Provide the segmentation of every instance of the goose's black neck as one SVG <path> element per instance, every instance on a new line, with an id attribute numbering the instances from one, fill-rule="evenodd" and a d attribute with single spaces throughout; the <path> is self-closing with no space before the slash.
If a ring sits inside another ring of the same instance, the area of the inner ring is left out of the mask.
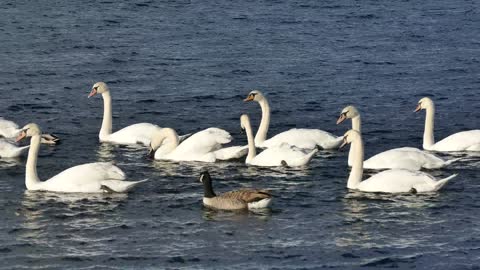
<path id="1" fill-rule="evenodd" d="M 211 178 L 208 172 L 204 173 L 203 172 L 202 179 L 203 177 L 202 181 L 204 186 L 204 197 L 207 198 L 211 198 L 216 197 L 216 195 L 213 190 L 211 180 Z"/>

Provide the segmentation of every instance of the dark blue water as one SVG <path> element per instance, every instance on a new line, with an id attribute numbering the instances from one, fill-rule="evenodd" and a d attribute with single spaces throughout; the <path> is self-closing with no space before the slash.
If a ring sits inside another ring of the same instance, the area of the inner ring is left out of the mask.
<path id="1" fill-rule="evenodd" d="M 247 167 L 241 163 L 204 164 L 155 162 L 145 159 L 146 149 L 100 145 L 97 136 L 101 123 L 103 103 L 99 97 L 86 99 L 94 81 L 107 81 L 113 93 L 114 130 L 138 122 L 150 122 L 175 129 L 182 134 L 214 126 L 226 129 L 234 136 L 236 145 L 247 141 L 239 132 L 239 115 L 249 113 L 256 127 L 260 118 L 259 105 L 241 102 L 251 89 L 260 89 L 268 96 L 272 107 L 271 135 L 292 127 L 320 128 L 342 136 L 351 123 L 336 126 L 335 121 L 342 108 L 349 104 L 355 104 L 362 112 L 367 157 L 390 148 L 405 146 L 421 147 L 424 113 L 413 114 L 417 101 L 426 94 L 435 100 L 437 107 L 435 136 L 439 139 L 456 132 L 480 127 L 480 16 L 477 1 L 138 1 L 34 1 L 6 0 L 0 6 L 0 115 L 21 124 L 36 122 L 46 131 L 56 133 L 64 141 L 57 147 L 42 147 L 38 167 L 40 178 L 46 179 L 73 165 L 96 161 L 114 161 L 133 179 L 151 179 L 128 195 L 104 195 L 92 196 L 26 192 L 24 184 L 24 158 L 14 162 L 0 161 L 0 269 L 114 269 L 203 268 L 230 269 L 285 268 L 289 269 L 358 268 L 478 269 L 480 262 L 479 171 L 480 157 L 472 155 L 448 169 L 430 172 L 438 176 L 460 174 L 439 193 L 431 195 L 377 195 L 349 192 L 346 188 L 348 151 L 320 153 L 307 168 L 296 170 Z M 259 214 L 236 214 L 208 211 L 201 206 L 202 188 L 197 180 L 200 171 L 207 168 L 211 171 L 217 192 L 251 186 L 271 189 L 276 196 L 271 211 Z"/>

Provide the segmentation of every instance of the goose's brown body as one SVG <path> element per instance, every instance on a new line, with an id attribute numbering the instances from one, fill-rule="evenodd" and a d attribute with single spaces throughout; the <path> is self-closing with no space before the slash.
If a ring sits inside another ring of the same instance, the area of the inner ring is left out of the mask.
<path id="1" fill-rule="evenodd" d="M 203 172 L 200 177 L 200 181 L 204 184 L 204 191 L 203 204 L 207 207 L 216 209 L 227 210 L 245 210 L 253 208 L 263 208 L 267 207 L 270 203 L 272 196 L 267 190 L 250 189 L 246 189 L 238 190 L 227 192 L 217 196 L 213 191 L 211 182 L 211 178 L 208 172 Z"/>

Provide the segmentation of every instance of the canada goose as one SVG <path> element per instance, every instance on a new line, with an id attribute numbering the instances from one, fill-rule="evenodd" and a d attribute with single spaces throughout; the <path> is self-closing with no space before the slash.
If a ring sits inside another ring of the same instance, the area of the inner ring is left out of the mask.
<path id="1" fill-rule="evenodd" d="M 227 192 L 217 196 L 214 192 L 212 186 L 212 180 L 208 171 L 201 173 L 199 180 L 204 184 L 204 192 L 203 203 L 206 207 L 224 210 L 240 210 L 264 208 L 268 207 L 272 199 L 272 195 L 268 191 L 264 190 L 244 189 Z"/>

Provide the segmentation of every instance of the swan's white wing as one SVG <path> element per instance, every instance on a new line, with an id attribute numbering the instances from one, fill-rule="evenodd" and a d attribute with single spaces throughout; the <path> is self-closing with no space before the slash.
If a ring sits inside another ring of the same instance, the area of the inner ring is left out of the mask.
<path id="1" fill-rule="evenodd" d="M 120 181 L 125 180 L 125 174 L 121 169 L 110 163 L 98 162 L 94 163 L 91 163 L 75 166 L 60 173 L 41 184 L 43 189 L 51 191 L 64 192 L 102 192 L 101 186 L 103 181 L 108 180 L 115 180 Z"/>
<path id="2" fill-rule="evenodd" d="M 435 178 L 423 172 L 398 169 L 393 169 L 378 173 L 360 183 L 357 188 L 360 190 L 370 192 L 381 192 L 396 193 L 411 192 L 413 188 L 417 192 L 424 192 L 433 191 L 436 185 Z"/>
<path id="3" fill-rule="evenodd" d="M 313 149 L 317 147 L 317 145 L 324 149 L 332 149 L 337 148 L 341 145 L 342 137 L 335 136 L 328 132 L 316 129 L 298 129 L 294 128 L 287 131 L 278 134 L 259 145 L 259 147 L 266 147 L 266 148 L 278 146 L 283 143 L 287 143 L 296 147 L 306 149 Z"/>
<path id="4" fill-rule="evenodd" d="M 480 130 L 471 130 L 467 131 L 460 132 L 453 134 L 438 142 L 433 145 L 433 150 L 438 151 L 480 151 Z"/>
<path id="5" fill-rule="evenodd" d="M 20 130 L 17 124 L 13 122 L 0 117 L 0 135 L 6 138 L 12 138 L 17 136 L 20 131 Z"/>
<path id="6" fill-rule="evenodd" d="M 156 125 L 148 123 L 139 123 L 132 125 L 128 126 L 116 132 L 109 135 L 105 141 L 122 144 L 141 144 L 149 146 L 153 133 L 157 130 L 161 128 Z"/>
<path id="7" fill-rule="evenodd" d="M 247 155 L 248 153 L 248 145 L 246 146 L 233 146 L 219 149 L 214 152 L 216 159 L 221 160 L 225 160 L 238 159 Z"/>
<path id="8" fill-rule="evenodd" d="M 203 155 L 204 154 L 210 153 L 221 148 L 222 144 L 228 144 L 232 139 L 231 135 L 227 131 L 217 128 L 209 128 L 194 134 L 178 145 L 173 154 L 176 156 Z"/>
<path id="9" fill-rule="evenodd" d="M 278 166 L 285 165 L 293 167 L 297 166 L 301 166 L 307 164 L 318 150 L 316 149 L 307 153 L 294 147 L 287 144 L 281 144 L 280 146 L 268 148 L 264 150 L 253 159 L 250 164 L 258 166 Z M 282 161 L 286 163 L 287 164 L 282 164 Z"/>
<path id="10" fill-rule="evenodd" d="M 364 162 L 364 168 L 369 169 L 387 169 L 392 168 L 399 169 L 420 170 L 422 167 L 431 169 L 434 168 L 440 168 L 446 164 L 444 160 L 433 154 L 420 150 L 416 148 L 408 147 L 401 148 L 397 148 L 388 150 L 375 155 L 370 158 Z"/>
<path id="11" fill-rule="evenodd" d="M 17 157 L 19 156 L 29 148 L 29 146 L 19 147 L 3 139 L 0 139 L 0 157 L 6 158 L 10 158 Z"/>

